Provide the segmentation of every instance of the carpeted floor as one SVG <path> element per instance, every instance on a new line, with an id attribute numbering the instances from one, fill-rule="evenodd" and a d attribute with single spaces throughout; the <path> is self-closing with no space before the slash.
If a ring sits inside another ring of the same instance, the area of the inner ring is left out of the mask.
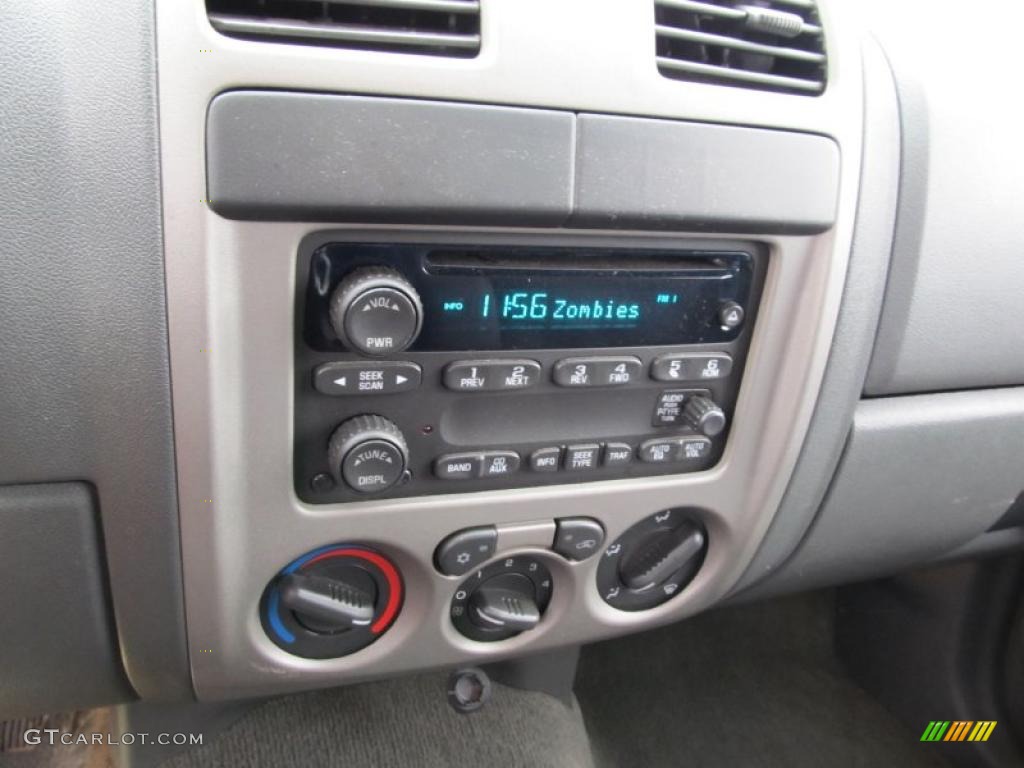
<path id="1" fill-rule="evenodd" d="M 821 593 L 715 611 L 674 626 L 584 648 L 577 678 L 577 703 L 571 707 L 546 694 L 521 691 L 495 684 L 491 701 L 479 712 L 459 716 L 446 703 L 447 674 L 437 673 L 278 698 L 259 705 L 206 745 L 162 763 L 169 768 L 212 768 L 216 766 L 350 766 L 354 768 L 671 768 L 684 765 L 705 768 L 876 768 L 881 765 L 920 768 L 945 766 L 930 744 L 919 742 L 920 732 L 909 732 L 845 675 L 834 655 L 831 594 Z M 0 768 L 66 768 L 103 765 L 110 756 L 106 751 L 51 749 L 0 755 Z M 88 730 L 107 730 L 95 721 Z"/>
<path id="2" fill-rule="evenodd" d="M 580 712 L 545 694 L 520 691 L 495 684 L 490 702 L 478 711 L 464 716 L 453 711 L 446 702 L 447 675 L 424 675 L 419 677 L 367 684 L 276 699 L 257 708 L 210 745 L 182 754 L 163 764 L 169 768 L 211 768 L 215 766 L 259 766 L 276 767 L 344 766 L 354 768 L 507 768 L 590 768 L 593 764 Z"/>
<path id="3" fill-rule="evenodd" d="M 666 767 L 751 768 L 877 768 L 884 765 L 917 768 L 945 766 L 917 733 L 908 731 L 845 675 L 833 653 L 831 593 L 816 594 L 718 610 L 671 627 L 584 648 L 576 688 L 598 768 Z"/>

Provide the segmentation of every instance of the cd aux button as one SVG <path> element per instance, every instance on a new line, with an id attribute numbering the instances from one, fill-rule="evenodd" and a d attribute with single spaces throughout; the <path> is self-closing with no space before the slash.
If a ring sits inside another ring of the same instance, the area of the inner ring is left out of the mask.
<path id="1" fill-rule="evenodd" d="M 483 454 L 483 461 L 481 471 L 481 477 L 486 478 L 500 477 L 513 474 L 518 471 L 520 464 L 520 455 L 513 451 L 488 451 Z"/>
<path id="2" fill-rule="evenodd" d="M 584 357 L 579 358 L 569 358 L 558 361 L 553 368 L 553 380 L 557 385 L 567 387 L 601 387 L 626 385 L 632 383 L 639 377 L 642 367 L 641 361 L 635 357 Z"/>
<path id="3" fill-rule="evenodd" d="M 444 369 L 443 381 L 446 388 L 458 391 L 485 391 L 526 389 L 535 385 L 539 379 L 541 368 L 538 362 L 530 360 L 472 360 L 453 362 Z"/>

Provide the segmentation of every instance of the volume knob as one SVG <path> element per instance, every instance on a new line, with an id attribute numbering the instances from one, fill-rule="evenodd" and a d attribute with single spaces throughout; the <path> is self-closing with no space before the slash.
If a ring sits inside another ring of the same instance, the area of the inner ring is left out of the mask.
<path id="1" fill-rule="evenodd" d="M 399 482 L 405 474 L 409 456 L 407 444 L 402 433 L 394 423 L 378 415 L 360 415 L 343 422 L 333 433 L 329 441 L 328 458 L 331 469 L 337 479 L 356 491 L 367 494 L 382 492 Z"/>
<path id="2" fill-rule="evenodd" d="M 335 289 L 330 299 L 330 319 L 332 327 L 340 340 L 349 348 L 369 356 L 383 356 L 404 350 L 415 340 L 422 326 L 423 314 L 421 301 L 414 287 L 397 271 L 381 267 L 370 267 L 356 270 L 344 278 Z"/>
<path id="3" fill-rule="evenodd" d="M 684 408 L 683 415 L 684 422 L 693 429 L 709 437 L 714 437 L 721 433 L 726 425 L 726 417 L 724 411 L 709 398 L 701 396 L 690 397 Z"/>

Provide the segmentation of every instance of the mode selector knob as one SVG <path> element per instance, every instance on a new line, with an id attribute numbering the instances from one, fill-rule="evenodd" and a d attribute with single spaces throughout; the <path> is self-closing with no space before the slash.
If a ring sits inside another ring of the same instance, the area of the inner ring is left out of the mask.
<path id="1" fill-rule="evenodd" d="M 334 432 L 329 440 L 328 457 L 331 469 L 337 479 L 356 491 L 367 494 L 382 492 L 399 482 L 405 474 L 409 457 L 408 446 L 399 428 L 392 422 L 379 415 L 360 415 L 343 422 Z"/>
<path id="2" fill-rule="evenodd" d="M 695 396 L 688 400 L 683 411 L 683 421 L 693 429 L 709 437 L 714 437 L 721 433 L 726 425 L 726 417 L 723 409 L 707 397 Z"/>
<path id="3" fill-rule="evenodd" d="M 399 272 L 386 268 L 370 267 L 356 270 L 344 278 L 335 289 L 330 299 L 330 322 L 337 336 L 349 348 L 368 356 L 384 356 L 404 350 L 415 340 L 422 327 L 423 313 L 421 301 L 414 287 Z"/>

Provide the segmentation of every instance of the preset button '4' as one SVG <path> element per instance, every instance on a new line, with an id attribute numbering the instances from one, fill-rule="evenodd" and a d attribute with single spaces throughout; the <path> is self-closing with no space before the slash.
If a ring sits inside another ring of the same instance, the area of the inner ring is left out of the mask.
<path id="1" fill-rule="evenodd" d="M 641 361 L 635 357 L 589 357 L 585 358 L 569 358 L 558 361 L 553 368 L 553 378 L 556 385 L 568 387 L 601 387 L 626 385 L 635 382 L 640 374 L 642 366 Z"/>

